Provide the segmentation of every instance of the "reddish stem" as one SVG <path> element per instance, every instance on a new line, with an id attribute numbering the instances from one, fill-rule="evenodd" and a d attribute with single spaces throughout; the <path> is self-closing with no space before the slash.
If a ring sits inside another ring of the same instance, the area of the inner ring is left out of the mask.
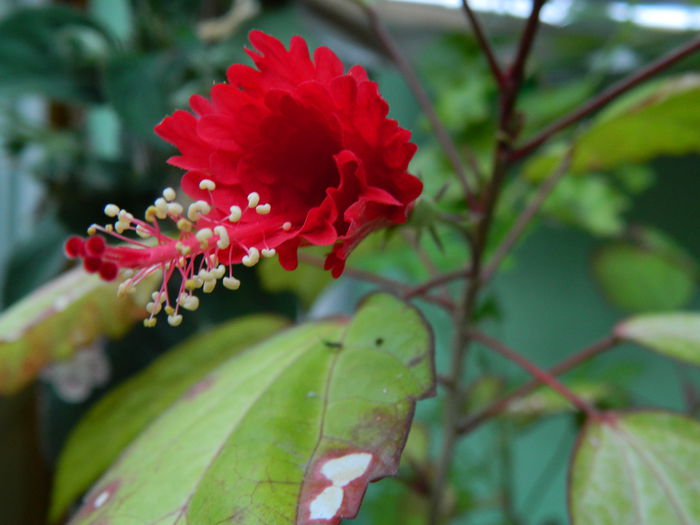
<path id="1" fill-rule="evenodd" d="M 444 285 L 456 280 L 470 277 L 472 271 L 462 269 L 438 275 L 435 277 L 409 289 L 404 292 L 403 296 L 406 300 L 417 296 L 421 296 L 432 289 L 436 287 Z"/>
<path id="2" fill-rule="evenodd" d="M 529 394 L 542 384 L 537 378 L 524 384 L 480 412 L 470 417 L 460 425 L 459 429 L 461 434 L 466 434 L 472 432 L 482 424 L 507 409 L 512 402 Z M 586 347 L 549 369 L 550 376 L 557 376 L 575 367 L 612 348 L 618 344 L 619 340 L 614 336 L 606 336 L 606 337 Z"/>
<path id="3" fill-rule="evenodd" d="M 343 271 L 344 275 L 363 281 L 375 284 L 381 287 L 395 291 L 405 297 L 411 287 L 405 283 L 400 281 L 384 277 L 368 271 L 348 267 Z M 414 294 L 412 297 L 418 296 L 425 301 L 439 306 L 449 311 L 454 310 L 455 306 L 451 300 L 426 293 Z M 321 268 L 324 268 L 324 259 L 312 255 L 300 253 L 298 257 L 300 262 Z"/>
<path id="4" fill-rule="evenodd" d="M 487 60 L 491 72 L 499 87 L 503 87 L 504 83 L 504 75 L 496 59 L 495 55 L 491 46 L 483 31 L 481 26 L 477 18 L 469 5 L 468 0 L 462 0 L 463 8 L 468 19 L 475 37 Z"/>
<path id="5" fill-rule="evenodd" d="M 637 72 L 618 82 L 594 97 L 579 108 L 553 123 L 511 153 L 510 160 L 514 161 L 523 158 L 538 148 L 548 140 L 556 133 L 596 111 L 606 105 L 620 95 L 700 49 L 700 37 L 692 40 L 649 64 Z"/>
<path id="6" fill-rule="evenodd" d="M 548 386 L 570 401 L 573 405 L 593 419 L 599 420 L 603 420 L 603 416 L 592 406 L 586 401 L 578 396 L 563 384 L 557 380 L 555 376 L 542 369 L 512 349 L 500 342 L 478 331 L 472 331 L 471 336 L 473 340 L 477 341 L 494 350 L 506 358 L 514 362 L 528 372 L 539 382 Z"/>

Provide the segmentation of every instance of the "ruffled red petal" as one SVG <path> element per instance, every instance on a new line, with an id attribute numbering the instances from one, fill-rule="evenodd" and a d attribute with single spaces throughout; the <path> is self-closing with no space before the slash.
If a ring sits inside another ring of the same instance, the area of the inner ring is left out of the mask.
<path id="1" fill-rule="evenodd" d="M 158 125 L 155 132 L 181 150 L 170 162 L 188 171 L 181 180 L 184 191 L 195 200 L 204 200 L 214 208 L 202 225 L 210 228 L 227 217 L 231 206 L 245 207 L 249 192 L 256 192 L 273 207 L 270 215 L 258 216 L 251 211 L 236 227 L 237 242 L 242 246 L 275 248 L 282 266 L 288 269 L 296 268 L 298 247 L 311 244 L 334 246 L 325 263 L 335 277 L 340 275 L 350 252 L 363 238 L 376 229 L 403 222 L 422 189 L 422 182 L 406 170 L 417 148 L 410 141 L 411 133 L 387 117 L 389 107 L 362 67 L 354 66 L 346 74 L 338 57 L 328 48 L 320 47 L 310 56 L 306 41 L 295 36 L 287 49 L 279 40 L 259 31 L 250 33 L 251 48 L 248 52 L 256 67 L 234 64 L 227 71 L 228 83 L 215 85 L 211 90 L 209 99 L 195 95 L 189 100 L 193 113 L 178 111 Z M 220 255 L 224 260 L 236 262 L 247 252 L 237 246 Z M 215 182 L 215 190 L 200 189 L 200 184 L 205 178 Z"/>

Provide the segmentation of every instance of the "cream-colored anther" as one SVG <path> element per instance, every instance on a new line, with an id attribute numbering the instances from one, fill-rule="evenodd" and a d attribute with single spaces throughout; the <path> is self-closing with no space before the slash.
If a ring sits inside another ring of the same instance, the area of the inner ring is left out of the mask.
<path id="1" fill-rule="evenodd" d="M 156 222 L 158 211 L 156 207 L 152 205 L 151 205 L 146 209 L 145 216 L 145 220 L 148 222 Z"/>
<path id="2" fill-rule="evenodd" d="M 211 210 L 210 205 L 206 201 L 200 200 L 191 204 L 188 209 L 187 216 L 190 220 L 196 222 L 203 215 L 208 214 Z"/>
<path id="3" fill-rule="evenodd" d="M 220 279 L 224 276 L 226 271 L 226 267 L 223 265 L 219 265 L 214 270 L 210 271 L 214 278 L 219 279 Z"/>
<path id="4" fill-rule="evenodd" d="M 87 230 L 88 235 L 92 236 L 96 234 L 98 230 L 98 225 L 96 224 L 92 224 Z"/>
<path id="5" fill-rule="evenodd" d="M 288 231 L 291 230 L 292 226 L 292 223 L 288 221 L 284 223 L 283 222 L 282 228 L 284 231 Z"/>
<path id="6" fill-rule="evenodd" d="M 182 315 L 178 314 L 170 314 L 172 315 L 168 315 L 168 322 L 171 326 L 175 327 L 179 326 L 182 322 L 183 318 Z"/>
<path id="7" fill-rule="evenodd" d="M 135 287 L 133 286 L 131 281 L 125 281 L 119 285 L 117 291 L 117 295 L 118 297 L 122 297 L 135 291 Z"/>
<path id="8" fill-rule="evenodd" d="M 228 234 L 228 230 L 223 225 L 218 225 L 214 227 L 214 232 L 219 238 L 217 242 L 217 247 L 220 249 L 227 249 L 230 245 L 230 239 Z"/>
<path id="9" fill-rule="evenodd" d="M 130 222 L 126 221 L 120 221 L 122 220 L 115 222 L 114 228 L 117 233 L 122 234 L 127 230 L 128 230 L 131 225 Z"/>
<path id="10" fill-rule="evenodd" d="M 105 215 L 112 218 L 117 217 L 120 211 L 120 209 L 117 205 L 113 204 L 107 204 L 104 209 L 104 211 Z"/>
<path id="11" fill-rule="evenodd" d="M 254 247 L 250 247 L 248 251 L 248 255 L 244 256 L 241 261 L 245 266 L 250 267 L 255 266 L 259 262 L 260 258 L 260 253 L 258 249 Z"/>
<path id="12" fill-rule="evenodd" d="M 171 187 L 167 187 L 163 190 L 162 194 L 166 201 L 170 202 L 174 201 L 176 197 L 176 193 L 174 189 Z"/>
<path id="13" fill-rule="evenodd" d="M 266 215 L 270 213 L 271 209 L 271 205 L 269 203 L 265 204 L 257 205 L 255 209 L 257 214 L 262 215 Z"/>
<path id="14" fill-rule="evenodd" d="M 248 208 L 256 208 L 258 205 L 260 201 L 260 195 L 256 192 L 252 192 L 247 196 L 248 204 Z"/>
<path id="15" fill-rule="evenodd" d="M 203 290 L 204 293 L 211 293 L 215 289 L 217 281 L 216 279 L 209 279 L 204 281 Z"/>
<path id="16" fill-rule="evenodd" d="M 191 250 L 190 246 L 186 245 L 180 241 L 177 241 L 175 245 L 177 250 L 182 256 L 186 256 L 190 254 Z"/>
<path id="17" fill-rule="evenodd" d="M 194 311 L 198 309 L 200 302 L 198 297 L 193 295 L 184 295 L 186 296 L 181 298 L 180 303 L 183 308 L 190 311 Z"/>
<path id="18" fill-rule="evenodd" d="M 235 223 L 239 221 L 241 219 L 242 215 L 242 211 L 240 207 L 235 205 L 234 205 L 230 207 L 230 214 L 228 218 L 229 222 Z"/>
<path id="19" fill-rule="evenodd" d="M 171 315 L 172 315 L 175 313 L 175 309 L 171 306 L 169 305 L 165 307 L 165 310 L 166 314 Z"/>
<path id="20" fill-rule="evenodd" d="M 114 232 L 114 228 L 113 225 L 109 224 L 106 224 L 104 228 L 107 233 L 111 233 Z"/>
<path id="21" fill-rule="evenodd" d="M 164 292 L 160 291 L 154 291 L 151 295 L 153 302 L 161 304 L 165 302 L 165 298 L 166 294 Z"/>
<path id="22" fill-rule="evenodd" d="M 210 228 L 204 228 L 200 230 L 194 235 L 199 242 L 202 249 L 206 249 L 209 244 L 208 240 L 213 237 L 214 233 Z"/>
<path id="23" fill-rule="evenodd" d="M 180 231 L 185 232 L 191 232 L 193 229 L 193 223 L 187 219 L 183 218 L 180 218 L 177 223 L 177 227 Z"/>
<path id="24" fill-rule="evenodd" d="M 185 284 L 185 288 L 191 291 L 202 287 L 203 285 L 203 280 L 196 276 L 192 278 L 187 280 Z"/>
<path id="25" fill-rule="evenodd" d="M 199 182 L 199 189 L 205 191 L 212 191 L 216 189 L 216 186 L 215 182 L 209 179 L 204 179 Z"/>
<path id="26" fill-rule="evenodd" d="M 146 238 L 150 238 L 151 234 L 148 229 L 146 229 L 143 225 L 139 224 L 136 228 L 136 232 L 138 236 L 145 239 Z"/>
<path id="27" fill-rule="evenodd" d="M 157 322 L 157 319 L 153 317 L 145 319 L 144 319 L 143 323 L 145 327 L 150 328 L 155 327 Z"/>
<path id="28" fill-rule="evenodd" d="M 274 257 L 272 256 L 276 255 L 276 251 L 273 247 L 269 249 L 267 248 L 261 250 L 261 253 L 262 257 L 267 258 Z"/>
<path id="29" fill-rule="evenodd" d="M 167 204 L 167 211 L 168 215 L 176 217 L 182 215 L 184 211 L 184 209 L 182 205 L 176 202 L 171 202 Z"/>
<path id="30" fill-rule="evenodd" d="M 118 212 L 118 219 L 121 221 L 129 222 L 133 220 L 134 216 L 126 210 L 123 209 Z"/>
<path id="31" fill-rule="evenodd" d="M 167 218 L 168 210 L 168 205 L 167 201 L 163 198 L 157 198 L 154 203 L 156 210 L 156 215 L 160 220 Z"/>
<path id="32" fill-rule="evenodd" d="M 197 277 L 203 281 L 205 281 L 213 278 L 211 272 L 205 269 L 201 269 L 198 274 Z"/>
<path id="33" fill-rule="evenodd" d="M 146 310 L 149 314 L 153 315 L 157 315 L 162 309 L 162 304 L 160 303 L 149 302 L 146 306 Z"/>
<path id="34" fill-rule="evenodd" d="M 241 284 L 240 280 L 237 279 L 233 277 L 225 277 L 222 281 L 224 287 L 230 290 L 235 290 L 239 289 Z"/>

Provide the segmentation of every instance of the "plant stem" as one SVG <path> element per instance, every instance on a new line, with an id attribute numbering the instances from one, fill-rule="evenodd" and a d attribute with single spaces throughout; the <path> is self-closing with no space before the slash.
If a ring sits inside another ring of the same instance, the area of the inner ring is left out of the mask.
<path id="1" fill-rule="evenodd" d="M 355 0 L 364 10 L 373 31 L 403 76 L 407 84 L 413 93 L 419 105 L 431 124 L 437 139 L 449 160 L 466 196 L 472 196 L 470 184 L 465 171 L 456 145 L 438 116 L 426 91 L 409 62 L 404 56 L 398 46 L 382 23 L 376 9 L 371 5 L 360 0 Z M 478 181 L 480 177 L 480 169 L 476 157 L 472 151 L 463 146 L 467 160 Z"/>
<path id="2" fill-rule="evenodd" d="M 534 0 L 531 12 L 526 24 L 519 43 L 515 59 L 508 73 L 505 77 L 505 85 L 506 89 L 502 91 L 501 131 L 508 133 L 509 139 L 512 132 L 512 118 L 526 63 L 534 41 L 539 24 L 539 13 L 547 0 Z"/>
<path id="3" fill-rule="evenodd" d="M 459 428 L 460 434 L 466 434 L 473 431 L 487 421 L 503 412 L 513 401 L 529 394 L 542 384 L 537 378 L 524 384 L 480 412 L 463 421 Z M 567 371 L 616 346 L 620 342 L 617 337 L 610 335 L 576 352 L 568 358 L 549 369 L 549 375 L 556 376 L 562 374 Z"/>
<path id="4" fill-rule="evenodd" d="M 548 386 L 570 401 L 575 406 L 589 417 L 598 420 L 602 419 L 601 414 L 592 406 L 588 402 L 581 398 L 556 379 L 556 377 L 548 372 L 542 369 L 512 349 L 508 347 L 501 342 L 477 331 L 473 331 L 471 334 L 472 339 L 479 342 L 501 354 L 501 355 L 517 364 L 529 373 L 539 382 Z"/>
<path id="5" fill-rule="evenodd" d="M 462 5 L 475 37 L 487 60 L 491 72 L 499 87 L 502 87 L 504 83 L 504 77 L 491 46 L 483 31 L 481 26 L 477 18 L 469 5 L 468 0 L 462 0 Z"/>
<path id="6" fill-rule="evenodd" d="M 472 250 L 472 262 L 464 269 L 479 277 L 496 204 L 509 164 L 510 143 L 512 142 L 512 122 L 525 64 L 536 32 L 541 8 L 546 0 L 535 0 L 518 47 L 514 63 L 507 73 L 501 86 L 499 129 L 494 154 L 492 173 L 484 194 L 480 196 L 483 213 L 479 218 L 471 244 Z M 436 525 L 442 520 L 444 495 L 448 480 L 459 435 L 459 424 L 463 394 L 463 390 L 461 382 L 463 366 L 470 341 L 470 332 L 479 295 L 481 282 L 480 278 L 474 278 L 469 281 L 453 315 L 453 322 L 455 329 L 455 336 L 452 344 L 449 383 L 452 387 L 447 390 L 445 402 L 443 441 L 440 455 L 437 462 L 429 504 L 427 519 L 428 525 Z"/>
<path id="7" fill-rule="evenodd" d="M 396 292 L 404 297 L 412 288 L 404 282 L 392 279 L 363 270 L 347 267 L 344 271 L 344 275 L 351 277 L 355 279 L 378 285 L 379 286 Z M 429 294 L 426 292 L 418 294 L 414 294 L 410 297 L 418 297 L 425 301 L 441 307 L 449 311 L 454 311 L 455 305 L 451 300 Z M 321 268 L 325 266 L 322 258 L 308 254 L 300 253 L 298 256 L 300 262 Z"/>
<path id="8" fill-rule="evenodd" d="M 482 285 L 489 281 L 493 276 L 507 254 L 511 251 L 534 217 L 540 209 L 557 184 L 566 174 L 570 166 L 573 153 L 571 148 L 567 152 L 557 168 L 540 186 L 535 195 L 516 220 L 515 223 L 502 242 L 496 249 L 488 264 L 481 273 L 480 278 Z"/>
<path id="9" fill-rule="evenodd" d="M 458 279 L 469 278 L 472 273 L 470 270 L 459 269 L 454 271 L 441 274 L 419 285 L 413 287 L 404 292 L 403 297 L 407 299 L 422 295 L 436 287 L 444 285 Z"/>
<path id="10" fill-rule="evenodd" d="M 596 111 L 606 105 L 620 95 L 700 49 L 700 37 L 694 39 L 654 61 L 635 73 L 618 82 L 594 97 L 577 109 L 550 125 L 512 152 L 511 157 L 512 161 L 518 160 L 526 156 L 538 148 L 548 140 L 556 133 Z"/>

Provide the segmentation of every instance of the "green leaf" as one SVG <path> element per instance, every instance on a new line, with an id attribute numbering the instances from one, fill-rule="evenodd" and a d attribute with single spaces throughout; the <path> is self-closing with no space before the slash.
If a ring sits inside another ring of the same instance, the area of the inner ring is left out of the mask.
<path id="1" fill-rule="evenodd" d="M 60 457 L 55 478 L 50 521 L 55 522 L 64 514 L 70 504 L 81 494 L 115 461 L 122 450 L 159 415 L 205 375 L 225 360 L 280 330 L 287 324 L 282 318 L 265 315 L 257 315 L 231 321 L 205 334 L 192 337 L 152 363 L 148 368 L 110 392 L 88 412 L 71 434 Z"/>
<path id="2" fill-rule="evenodd" d="M 497 400 L 502 396 L 506 386 L 504 380 L 498 376 L 484 375 L 472 382 L 465 396 L 462 411 L 463 415 L 469 415 L 477 413 L 484 409 Z"/>
<path id="3" fill-rule="evenodd" d="M 639 246 L 621 243 L 616 243 L 604 247 L 598 251 L 593 261 L 594 274 L 607 298 L 613 303 L 624 310 L 632 312 L 666 311 L 676 309 L 686 304 L 692 297 L 695 292 L 696 270 L 685 258 L 678 257 L 676 253 L 657 245 Z"/>
<path id="4" fill-rule="evenodd" d="M 274 292 L 290 291 L 297 295 L 307 309 L 319 295 L 333 280 L 329 273 L 321 268 L 307 264 L 301 264 L 295 271 L 291 272 L 283 269 L 276 258 L 262 260 L 257 267 L 258 274 L 262 285 L 267 291 Z M 317 253 L 324 254 L 328 251 L 328 247 L 323 247 L 323 251 Z"/>
<path id="5" fill-rule="evenodd" d="M 226 361 L 184 395 L 143 432 L 88 494 L 86 502 L 74 519 L 73 524 L 102 522 L 121 523 L 209 523 L 270 524 L 309 523 L 309 514 L 329 517 L 328 523 L 339 523 L 341 517 L 354 517 L 368 482 L 395 473 L 417 400 L 434 393 L 432 337 L 423 319 L 413 308 L 386 294 L 377 294 L 365 301 L 352 321 L 332 320 L 305 324 L 277 336 Z"/>
<path id="6" fill-rule="evenodd" d="M 611 415 L 613 419 L 603 422 L 590 421 L 584 429 L 573 457 L 570 478 L 570 509 L 573 525 L 688 525 L 700 523 L 700 485 L 697 481 L 700 470 L 700 423 L 687 417 L 669 413 L 648 411 Z"/>
<path id="7" fill-rule="evenodd" d="M 700 313 L 692 313 L 688 312 L 653 315 L 644 315 L 631 318 L 618 325 L 615 332 L 618 337 L 631 341 L 651 349 L 663 355 L 694 364 L 700 366 Z"/>
<path id="8" fill-rule="evenodd" d="M 505 414 L 522 420 L 528 422 L 544 417 L 558 414 L 574 410 L 570 400 L 548 387 L 542 386 L 528 395 L 513 401 L 509 404 Z M 610 384 L 581 380 L 568 382 L 567 387 L 580 398 L 591 404 L 619 405 L 621 393 Z"/>
<path id="9" fill-rule="evenodd" d="M 30 92 L 43 94 L 52 98 L 73 101 L 100 101 L 100 93 L 96 90 L 98 71 L 97 64 L 101 58 L 114 43 L 111 37 L 103 27 L 84 14 L 64 7 L 52 6 L 39 8 L 17 10 L 0 21 L 0 94 L 18 95 Z"/>
<path id="10" fill-rule="evenodd" d="M 660 82 L 651 89 L 645 85 L 640 92 L 633 91 L 598 117 L 590 127 L 575 140 L 575 150 L 571 165 L 571 172 L 578 173 L 605 170 L 624 164 L 644 162 L 661 155 L 682 155 L 700 151 L 700 135 L 696 132 L 700 125 L 700 75 L 689 74 Z M 564 150 L 558 146 L 530 160 L 523 169 L 527 177 L 538 180 L 547 176 L 559 163 Z"/>
<path id="11" fill-rule="evenodd" d="M 117 283 L 106 283 L 94 274 L 87 274 L 79 267 L 55 279 L 11 307 L 0 316 L 0 394 L 11 394 L 30 381 L 44 365 L 54 360 L 67 358 L 78 348 L 88 344 L 101 335 L 118 338 L 135 322 L 145 315 L 144 307 L 156 283 L 157 275 L 145 280 L 136 289 L 135 293 L 124 298 L 117 298 Z"/>
<path id="12" fill-rule="evenodd" d="M 622 233 L 624 226 L 623 213 L 631 206 L 631 199 L 612 184 L 608 177 L 598 174 L 590 174 L 585 177 L 566 177 L 559 182 L 543 206 L 543 213 L 565 223 L 578 227 L 598 236 L 610 236 Z"/>

